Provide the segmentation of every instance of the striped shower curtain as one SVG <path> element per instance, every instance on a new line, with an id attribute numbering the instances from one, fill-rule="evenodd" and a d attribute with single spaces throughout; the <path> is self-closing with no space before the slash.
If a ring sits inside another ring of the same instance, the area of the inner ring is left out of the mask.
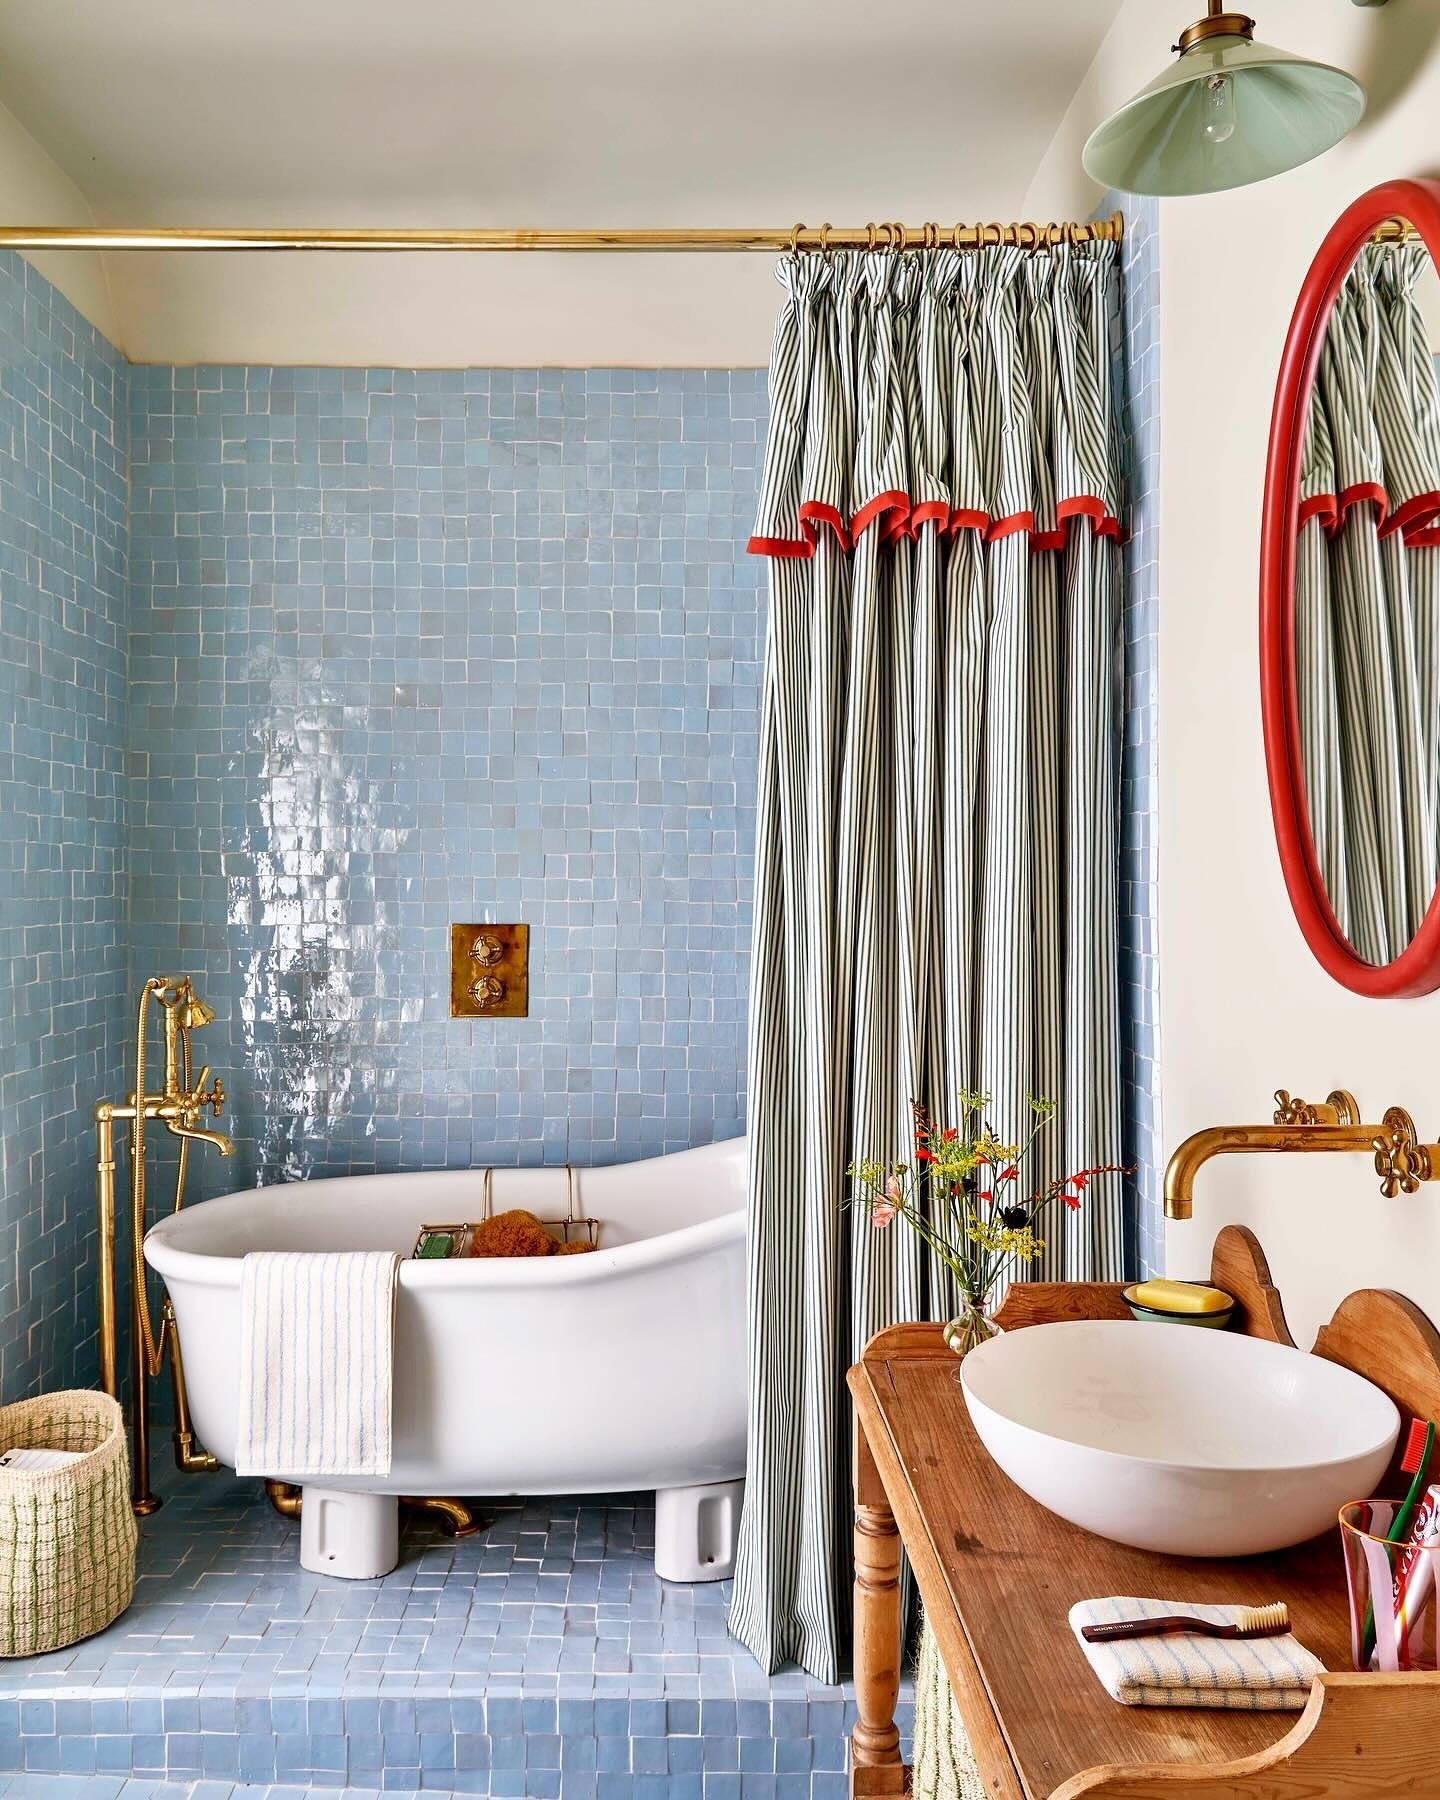
<path id="1" fill-rule="evenodd" d="M 1430 265 L 1424 246 L 1394 243 L 1366 247 L 1336 299 L 1313 392 L 1303 468 L 1295 595 L 1295 652 L 1299 723 L 1306 806 L 1320 873 L 1337 920 L 1357 952 L 1374 965 L 1389 963 L 1411 941 L 1434 893 L 1440 868 L 1440 745 L 1437 741 L 1440 639 L 1440 404 L 1435 363 L 1415 289 Z"/>
<path id="2" fill-rule="evenodd" d="M 775 334 L 765 480 L 753 549 L 772 559 L 761 751 L 750 1049 L 749 1474 L 731 1627 L 768 1669 L 793 1658 L 819 1677 L 836 1678 L 849 1599 L 849 1422 L 843 1372 L 873 1332 L 898 1320 L 954 1313 L 948 1276 L 896 1230 L 879 1234 L 843 1208 L 853 1159 L 909 1154 L 911 1097 L 948 1119 L 959 1088 L 989 1090 L 995 1127 L 1018 1132 L 1028 1091 L 1060 1102 L 1037 1175 L 1121 1160 L 1116 949 L 1118 477 L 1109 338 L 1118 278 L 1111 244 L 1015 249 L 791 256 L 777 271 L 787 296 Z M 1123 1260 L 1120 1189 L 1106 1181 L 1083 1212 L 1053 1220 L 1041 1275 L 1113 1279 Z"/>

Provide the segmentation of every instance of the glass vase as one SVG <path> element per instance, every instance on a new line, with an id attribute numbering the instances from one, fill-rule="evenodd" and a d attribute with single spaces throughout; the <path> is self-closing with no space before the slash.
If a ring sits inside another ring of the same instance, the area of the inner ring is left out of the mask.
<path id="1" fill-rule="evenodd" d="M 983 1302 L 969 1301 L 961 1312 L 947 1322 L 942 1329 L 943 1338 L 948 1348 L 961 1360 L 977 1346 L 1003 1334 L 1003 1328 L 994 1317 L 985 1311 Z"/>

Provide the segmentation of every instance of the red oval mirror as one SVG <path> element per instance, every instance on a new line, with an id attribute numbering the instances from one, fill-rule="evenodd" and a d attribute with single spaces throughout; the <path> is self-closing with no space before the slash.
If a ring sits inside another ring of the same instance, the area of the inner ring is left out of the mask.
<path id="1" fill-rule="evenodd" d="M 1440 988 L 1440 398 L 1435 359 L 1440 333 L 1427 331 L 1416 283 L 1440 266 L 1440 182 L 1416 179 L 1382 183 L 1347 208 L 1326 237 L 1301 290 L 1284 351 L 1272 418 L 1262 522 L 1260 649 L 1265 754 L 1275 833 L 1289 896 L 1306 942 L 1327 971 L 1350 990 L 1374 997 L 1420 996 Z"/>

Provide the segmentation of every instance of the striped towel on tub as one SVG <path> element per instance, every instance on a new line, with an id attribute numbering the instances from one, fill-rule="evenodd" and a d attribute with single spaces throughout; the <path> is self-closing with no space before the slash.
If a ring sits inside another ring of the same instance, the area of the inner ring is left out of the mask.
<path id="1" fill-rule="evenodd" d="M 384 1475 L 391 1470 L 393 1324 L 398 1257 L 389 1251 L 368 1252 L 251 1252 L 243 1258 L 237 1474 L 286 1477 Z"/>

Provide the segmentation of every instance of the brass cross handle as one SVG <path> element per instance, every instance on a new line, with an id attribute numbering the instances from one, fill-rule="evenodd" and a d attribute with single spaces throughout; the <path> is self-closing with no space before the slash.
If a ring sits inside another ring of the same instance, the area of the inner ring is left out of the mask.
<path id="1" fill-rule="evenodd" d="M 1421 1183 L 1432 1178 L 1433 1171 L 1429 1148 L 1420 1142 L 1413 1120 L 1404 1108 L 1395 1105 L 1384 1113 L 1385 1132 L 1374 1139 L 1375 1169 L 1381 1180 L 1381 1193 L 1387 1199 L 1416 1193 Z"/>
<path id="2" fill-rule="evenodd" d="M 478 1006 L 484 1009 L 496 1006 L 504 999 L 506 991 L 504 982 L 494 975 L 482 975 L 470 983 L 469 990 L 470 996 Z"/>
<path id="3" fill-rule="evenodd" d="M 1281 1089 L 1275 1091 L 1274 1124 L 1282 1126 L 1355 1125 L 1360 1121 L 1358 1104 L 1347 1090 L 1333 1090 L 1322 1103 L 1310 1103 Z"/>
<path id="4" fill-rule="evenodd" d="M 220 1078 L 216 1076 L 211 1088 L 207 1093 L 206 1085 L 211 1073 L 210 1065 L 204 1065 L 201 1070 L 193 1091 L 185 1102 L 193 1119 L 208 1105 L 217 1117 L 223 1109 L 227 1097 Z"/>

